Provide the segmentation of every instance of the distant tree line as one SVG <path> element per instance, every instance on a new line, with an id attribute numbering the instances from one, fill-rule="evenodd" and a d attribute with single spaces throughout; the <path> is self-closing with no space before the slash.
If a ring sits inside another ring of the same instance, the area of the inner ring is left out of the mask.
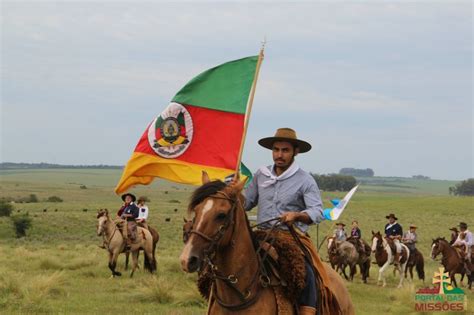
<path id="1" fill-rule="evenodd" d="M 449 193 L 450 195 L 463 196 L 474 196 L 474 178 L 470 178 L 459 183 L 452 187 L 449 187 Z"/>
<path id="2" fill-rule="evenodd" d="M 375 174 L 373 170 L 369 168 L 365 169 L 346 168 L 342 168 L 339 172 L 340 175 L 345 175 L 359 177 L 373 177 Z"/>
<path id="3" fill-rule="evenodd" d="M 317 174 L 311 174 L 315 180 L 321 190 L 328 191 L 348 191 L 354 187 L 357 183 L 355 176 L 351 176 L 336 174 L 321 175 Z"/>
<path id="4" fill-rule="evenodd" d="M 413 179 L 424 180 L 429 180 L 430 178 L 430 177 L 422 175 L 413 175 L 412 177 Z"/>
<path id="5" fill-rule="evenodd" d="M 59 164 L 41 163 L 20 163 L 4 162 L 0 164 L 0 170 L 17 169 L 122 169 L 124 166 L 110 165 L 105 165 L 101 164 L 97 165 L 63 165 Z"/>

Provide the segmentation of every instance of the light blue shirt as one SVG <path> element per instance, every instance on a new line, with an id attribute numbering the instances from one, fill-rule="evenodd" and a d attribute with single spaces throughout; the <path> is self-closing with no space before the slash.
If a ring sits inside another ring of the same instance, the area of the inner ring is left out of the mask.
<path id="1" fill-rule="evenodd" d="M 276 181 L 277 182 L 267 187 L 262 186 L 263 182 L 268 181 L 269 177 L 262 174 L 260 170 L 255 173 L 253 179 L 245 191 L 246 202 L 244 208 L 248 211 L 258 205 L 257 223 L 278 217 L 287 212 L 304 212 L 308 214 L 313 223 L 318 223 L 324 220 L 323 214 L 322 203 L 320 192 L 315 180 L 311 175 L 300 168 L 295 174 L 285 179 Z M 309 228 L 307 224 L 300 222 L 294 223 L 301 231 L 306 232 Z M 261 226 L 264 228 L 270 228 L 274 222 L 271 222 Z M 271 165 L 267 168 L 275 175 Z"/>

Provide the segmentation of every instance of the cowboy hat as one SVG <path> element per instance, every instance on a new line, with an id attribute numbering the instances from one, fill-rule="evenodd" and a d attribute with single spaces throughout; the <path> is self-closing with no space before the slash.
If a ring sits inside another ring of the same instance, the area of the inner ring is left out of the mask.
<path id="1" fill-rule="evenodd" d="M 299 148 L 299 153 L 304 153 L 310 151 L 312 147 L 308 142 L 298 139 L 294 130 L 290 128 L 279 128 L 273 137 L 268 137 L 260 139 L 258 142 L 263 147 L 271 150 L 274 142 L 278 141 L 282 141 L 289 142 L 295 145 Z"/>
<path id="2" fill-rule="evenodd" d="M 395 218 L 393 219 L 398 220 L 398 218 L 392 213 L 386 216 L 387 219 L 391 218 Z"/>
<path id="3" fill-rule="evenodd" d="M 136 200 L 136 196 L 130 193 L 125 193 L 127 194 L 123 194 L 121 197 L 122 200 L 125 201 L 125 199 L 128 195 L 129 196 L 131 197 L 133 202 L 137 201 Z"/>
<path id="4" fill-rule="evenodd" d="M 412 228 L 417 229 L 417 226 L 414 224 L 410 224 L 409 228 Z"/>
<path id="5" fill-rule="evenodd" d="M 339 222 L 335 224 L 338 225 L 342 225 L 343 227 L 347 225 L 343 224 L 345 223 Z"/>
<path id="6" fill-rule="evenodd" d="M 457 233 L 459 232 L 457 228 L 455 227 L 450 228 L 449 230 L 453 231 Z"/>
<path id="7" fill-rule="evenodd" d="M 468 226 L 467 225 L 465 222 L 460 222 L 458 226 L 461 228 L 467 229 Z"/>

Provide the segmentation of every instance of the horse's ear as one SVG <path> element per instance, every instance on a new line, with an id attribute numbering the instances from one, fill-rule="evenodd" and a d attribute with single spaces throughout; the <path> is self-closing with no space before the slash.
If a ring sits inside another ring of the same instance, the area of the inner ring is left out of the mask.
<path id="1" fill-rule="evenodd" d="M 238 181 L 234 183 L 231 184 L 230 187 L 232 191 L 231 191 L 232 193 L 237 195 L 238 194 L 242 191 L 246 183 L 246 180 L 241 180 L 243 181 Z"/>
<path id="2" fill-rule="evenodd" d="M 374 231 L 372 229 L 371 233 L 372 231 L 372 235 L 375 235 Z"/>
<path id="3" fill-rule="evenodd" d="M 210 182 L 210 180 L 209 176 L 207 172 L 203 170 L 202 173 L 202 184 L 206 184 Z"/>
<path id="4" fill-rule="evenodd" d="M 184 223 L 187 223 L 188 221 L 184 216 L 183 219 Z"/>

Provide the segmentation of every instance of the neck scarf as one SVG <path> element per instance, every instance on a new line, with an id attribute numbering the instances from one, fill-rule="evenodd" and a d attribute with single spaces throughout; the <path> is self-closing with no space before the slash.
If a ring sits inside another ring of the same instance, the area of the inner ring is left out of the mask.
<path id="1" fill-rule="evenodd" d="M 260 172 L 265 176 L 270 178 L 264 182 L 263 181 L 262 187 L 266 187 L 270 186 L 274 184 L 278 181 L 284 180 L 292 176 L 299 170 L 299 166 L 294 161 L 289 168 L 284 172 L 281 175 L 277 176 L 270 171 L 267 167 L 260 167 Z M 273 169 L 274 165 L 272 168 Z"/>

